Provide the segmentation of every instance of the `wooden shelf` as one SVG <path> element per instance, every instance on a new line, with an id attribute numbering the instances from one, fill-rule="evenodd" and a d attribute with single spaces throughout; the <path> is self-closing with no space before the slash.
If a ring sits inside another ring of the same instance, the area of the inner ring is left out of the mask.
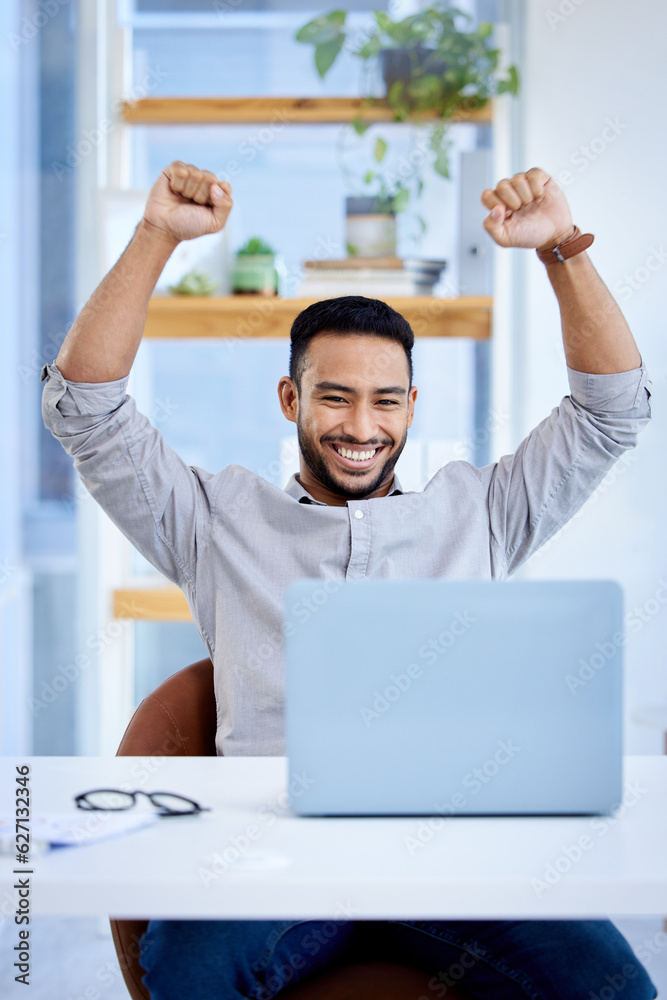
<path id="1" fill-rule="evenodd" d="M 366 122 L 393 122 L 395 113 L 383 100 L 377 99 L 373 107 L 365 107 L 365 98 L 261 97 L 228 97 L 190 98 L 165 97 L 142 99 L 122 104 L 123 121 L 134 124 L 337 124 L 349 122 L 358 115 Z M 484 108 L 460 111 L 452 120 L 477 124 L 490 124 L 492 120 L 492 102 L 488 101 Z M 414 121 L 434 121 L 437 117 L 432 111 L 413 116 Z"/>
<path id="2" fill-rule="evenodd" d="M 192 618 L 185 596 L 179 588 L 173 586 L 165 587 L 151 588 L 126 588 L 113 591 L 113 617 L 121 619 L 155 621 L 190 622 Z"/>
<path id="3" fill-rule="evenodd" d="M 150 301 L 144 334 L 147 338 L 287 338 L 296 314 L 318 299 L 286 298 L 238 295 L 223 297 L 155 296 Z M 479 340 L 489 339 L 491 330 L 492 297 L 462 297 L 449 299 L 426 296 L 391 298 L 384 300 L 404 316 L 417 336 L 469 338 Z"/>

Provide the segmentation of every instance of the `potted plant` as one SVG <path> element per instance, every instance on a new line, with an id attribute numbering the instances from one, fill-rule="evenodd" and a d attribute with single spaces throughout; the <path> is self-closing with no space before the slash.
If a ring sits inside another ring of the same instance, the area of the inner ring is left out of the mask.
<path id="1" fill-rule="evenodd" d="M 348 256 L 371 257 L 389 257 L 396 255 L 396 224 L 392 198 L 364 196 L 360 197 L 350 196 L 346 198 L 346 222 L 345 237 Z"/>
<path id="2" fill-rule="evenodd" d="M 234 293 L 250 293 L 266 295 L 276 295 L 278 290 L 278 275 L 275 259 L 275 251 L 268 244 L 258 237 L 253 237 L 237 251 L 236 258 L 232 272 L 232 289 Z"/>
<path id="3" fill-rule="evenodd" d="M 519 82 L 516 67 L 511 65 L 503 76 L 497 70 L 500 53 L 491 43 L 492 25 L 484 21 L 472 28 L 470 15 L 440 0 L 419 13 L 395 21 L 384 11 L 374 11 L 374 24 L 361 45 L 351 49 L 351 54 L 366 63 L 378 59 L 386 89 L 385 101 L 393 109 L 395 122 L 418 118 L 422 112 L 434 112 L 438 120 L 428 128 L 421 146 L 428 150 L 430 165 L 439 176 L 449 177 L 447 124 L 454 115 L 483 107 L 494 94 L 518 93 Z M 335 62 L 348 36 L 345 11 L 336 10 L 321 16 L 304 25 L 296 34 L 297 41 L 314 46 L 316 71 L 323 78 Z M 377 138 L 372 148 L 373 164 L 362 177 L 362 184 L 374 187 L 381 199 L 392 198 L 392 211 L 399 212 L 407 208 L 412 190 L 419 196 L 422 188 L 423 159 L 407 181 L 397 178 L 383 167 L 388 148 L 385 139 Z M 359 118 L 350 123 L 361 137 L 370 126 Z M 369 96 L 364 106 L 372 106 L 376 99 Z"/>
<path id="4" fill-rule="evenodd" d="M 186 273 L 176 285 L 169 285 L 169 289 L 172 293 L 177 295 L 208 296 L 212 295 L 217 286 L 207 273 L 192 269 Z"/>

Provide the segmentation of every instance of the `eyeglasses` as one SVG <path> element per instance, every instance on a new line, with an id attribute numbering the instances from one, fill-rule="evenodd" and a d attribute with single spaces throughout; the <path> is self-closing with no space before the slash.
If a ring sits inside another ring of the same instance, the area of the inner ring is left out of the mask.
<path id="1" fill-rule="evenodd" d="M 195 814 L 205 811 L 212 811 L 207 807 L 203 807 L 193 800 L 177 794 L 166 792 L 160 792 L 148 793 L 141 790 L 131 792 L 114 789 L 96 789 L 75 796 L 74 801 L 79 809 L 94 811 L 118 811 L 130 809 L 136 804 L 138 795 L 144 795 L 159 811 L 159 815 L 168 817 Z"/>

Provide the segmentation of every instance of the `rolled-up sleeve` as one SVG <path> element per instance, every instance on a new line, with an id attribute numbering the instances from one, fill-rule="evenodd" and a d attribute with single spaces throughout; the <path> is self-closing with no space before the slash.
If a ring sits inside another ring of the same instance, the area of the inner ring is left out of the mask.
<path id="1" fill-rule="evenodd" d="M 184 588 L 194 576 L 197 547 L 205 544 L 211 525 L 211 474 L 187 465 L 165 442 L 162 435 L 136 407 L 135 401 L 126 392 L 129 376 L 113 382 L 79 383 L 66 380 L 55 364 L 43 366 L 41 377 L 43 383 L 42 412 L 45 425 L 74 459 L 74 466 L 86 488 L 123 533 L 148 560 L 171 581 Z"/>
<path id="2" fill-rule="evenodd" d="M 513 455 L 505 456 L 496 464 L 480 471 L 488 480 L 488 498 L 493 560 L 503 576 L 511 573 L 556 532 L 585 502 L 623 452 L 636 446 L 638 433 L 650 419 L 650 382 L 644 367 L 627 372 L 597 375 L 567 369 L 571 393 L 524 440 Z"/>

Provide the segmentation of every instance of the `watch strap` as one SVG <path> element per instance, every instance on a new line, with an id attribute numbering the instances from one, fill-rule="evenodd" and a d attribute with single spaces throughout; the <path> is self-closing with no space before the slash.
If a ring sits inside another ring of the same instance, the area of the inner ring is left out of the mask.
<path id="1" fill-rule="evenodd" d="M 594 241 L 594 236 L 589 233 L 583 235 L 578 227 L 574 225 L 574 230 L 572 235 L 552 249 L 546 250 L 542 250 L 536 249 L 537 256 L 544 264 L 549 265 L 558 263 L 562 263 L 574 256 L 588 249 Z"/>

